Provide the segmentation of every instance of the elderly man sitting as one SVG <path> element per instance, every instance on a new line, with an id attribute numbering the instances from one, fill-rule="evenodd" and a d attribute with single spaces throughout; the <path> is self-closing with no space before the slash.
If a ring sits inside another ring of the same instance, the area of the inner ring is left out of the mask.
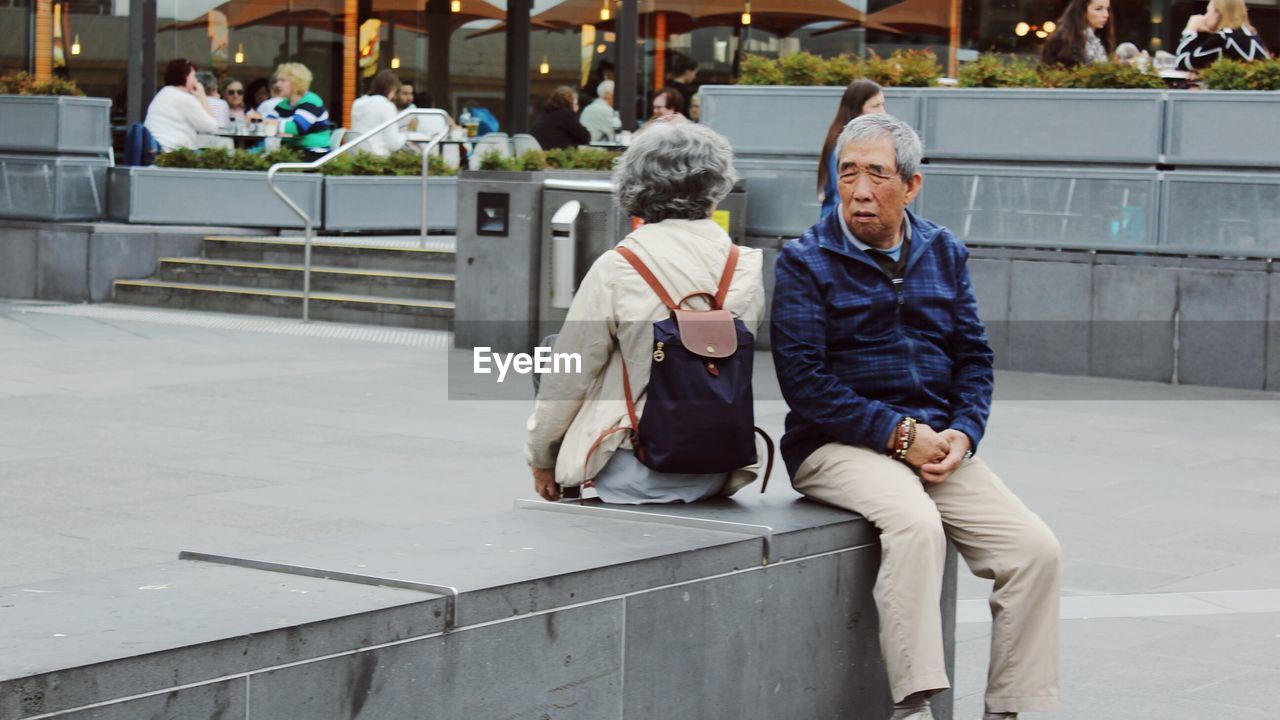
<path id="1" fill-rule="evenodd" d="M 809 497 L 862 514 L 880 530 L 882 554 L 874 595 L 879 614 L 880 638 L 894 701 L 893 719 L 929 720 L 928 697 L 948 687 L 939 605 L 947 539 L 951 538 L 975 575 L 993 580 L 991 660 L 985 701 L 988 718 L 1014 718 L 1019 711 L 1050 711 L 1058 706 L 1058 613 L 1060 546 L 1049 528 L 974 453 L 984 434 L 993 389 L 992 354 L 979 316 L 966 265 L 968 251 L 948 230 L 905 210 L 921 188 L 921 140 L 906 123 L 882 113 L 852 119 L 836 141 L 840 208 L 784 247 L 777 262 L 771 344 L 782 391 L 790 407 L 781 448 L 795 488 Z"/>
<path id="2" fill-rule="evenodd" d="M 581 124 L 591 133 L 591 142 L 614 141 L 614 128 L 613 124 L 614 112 L 613 106 L 614 100 L 614 81 L 606 80 L 597 85 L 597 99 L 591 103 L 581 112 L 580 119 Z"/>

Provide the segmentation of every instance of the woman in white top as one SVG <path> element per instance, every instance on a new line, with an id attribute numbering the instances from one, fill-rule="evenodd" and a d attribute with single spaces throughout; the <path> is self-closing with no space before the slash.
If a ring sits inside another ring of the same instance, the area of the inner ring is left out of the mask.
<path id="1" fill-rule="evenodd" d="M 168 63 L 164 77 L 166 85 L 157 94 L 148 107 L 144 125 L 164 151 L 179 148 L 201 148 L 204 144 L 198 134 L 214 132 L 218 126 L 209 105 L 205 101 L 205 90 L 197 80 L 194 64 L 184 58 L 175 58 Z"/>
<path id="2" fill-rule="evenodd" d="M 374 77 L 370 93 L 355 100 L 352 107 L 350 133 L 353 140 L 357 135 L 363 137 L 379 125 L 394 118 L 399 113 L 392 99 L 399 90 L 401 83 L 400 79 L 392 70 L 383 70 Z M 379 155 L 386 156 L 404 147 L 406 143 L 406 137 L 394 123 L 374 136 L 363 140 L 358 149 Z"/>

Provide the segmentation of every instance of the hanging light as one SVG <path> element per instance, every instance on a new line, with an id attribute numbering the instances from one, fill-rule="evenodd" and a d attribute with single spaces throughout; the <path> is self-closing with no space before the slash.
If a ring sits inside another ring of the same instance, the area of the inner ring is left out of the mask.
<path id="1" fill-rule="evenodd" d="M 597 54 L 604 54 L 607 50 L 607 46 L 601 42 L 596 48 Z"/>
<path id="2" fill-rule="evenodd" d="M 1049 35 L 1049 33 L 1042 29 L 1036 31 L 1035 34 L 1038 38 L 1043 39 L 1047 38 Z"/>
<path id="3" fill-rule="evenodd" d="M 243 64 L 245 61 L 245 56 L 243 48 L 243 43 L 239 43 L 237 50 L 234 56 L 234 62 L 237 64 Z"/>
<path id="4" fill-rule="evenodd" d="M 450 8 L 452 13 L 457 13 L 461 12 L 461 0 L 451 0 Z"/>
<path id="5" fill-rule="evenodd" d="M 611 17 L 611 13 L 609 5 L 610 0 L 602 0 L 602 7 L 600 11 L 600 19 L 603 21 L 608 21 Z"/>
<path id="6" fill-rule="evenodd" d="M 79 39 L 78 32 L 74 37 L 70 50 L 71 55 L 78 56 L 81 52 L 81 47 Z"/>
<path id="7" fill-rule="evenodd" d="M 390 69 L 396 69 L 400 68 L 401 64 L 399 57 L 393 57 L 390 62 Z"/>
<path id="8" fill-rule="evenodd" d="M 1022 37 L 1027 35 L 1030 30 L 1030 26 L 1026 21 L 1020 22 L 1015 26 L 1015 33 L 1018 37 Z"/>
<path id="9" fill-rule="evenodd" d="M 539 74 L 546 75 L 550 73 L 550 67 L 548 58 L 545 54 L 539 67 Z"/>
<path id="10" fill-rule="evenodd" d="M 1056 23 L 1053 21 L 1046 21 L 1042 26 L 1043 30 L 1048 33 L 1053 33 L 1056 29 Z"/>
<path id="11" fill-rule="evenodd" d="M 747 0 L 744 11 L 741 16 L 741 24 L 748 27 L 751 23 L 751 5 L 750 0 Z"/>

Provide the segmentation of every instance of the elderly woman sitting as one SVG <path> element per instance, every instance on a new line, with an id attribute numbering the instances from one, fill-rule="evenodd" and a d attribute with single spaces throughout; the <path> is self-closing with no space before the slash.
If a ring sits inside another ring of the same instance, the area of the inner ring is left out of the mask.
<path id="1" fill-rule="evenodd" d="M 602 500 L 612 503 L 687 502 L 736 491 L 756 477 L 753 468 L 710 474 L 674 474 L 655 471 L 635 457 L 629 432 L 613 432 L 631 426 L 624 386 L 624 373 L 641 420 L 655 352 L 653 323 L 670 317 L 668 307 L 622 254 L 610 250 L 597 259 L 581 282 L 555 346 L 555 353 L 577 353 L 582 359 L 581 372 L 543 375 L 535 409 L 527 424 L 526 458 L 533 471 L 536 492 L 548 501 L 560 498 L 560 487 L 576 488 L 592 481 Z M 690 123 L 662 123 L 639 133 L 614 172 L 615 191 L 623 211 L 646 222 L 618 244 L 640 258 L 673 299 L 717 290 L 733 243 L 727 233 L 709 217 L 735 183 L 731 149 L 725 139 L 708 128 Z M 754 333 L 763 313 L 762 252 L 742 247 L 722 305 Z M 683 307 L 693 309 L 709 307 L 704 296 L 689 298 Z"/>

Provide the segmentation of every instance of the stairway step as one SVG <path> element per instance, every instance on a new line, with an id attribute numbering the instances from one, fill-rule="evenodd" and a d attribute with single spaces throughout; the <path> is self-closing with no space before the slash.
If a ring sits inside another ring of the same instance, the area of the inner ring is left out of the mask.
<path id="1" fill-rule="evenodd" d="M 115 302 L 135 305 L 288 317 L 301 317 L 302 292 L 295 290 L 271 289 L 147 280 L 120 280 L 115 282 Z M 445 330 L 451 329 L 454 307 L 451 301 L 382 297 L 324 292 L 312 292 L 309 317 L 317 320 Z"/>
<path id="2" fill-rule="evenodd" d="M 457 256 L 451 241 L 432 241 L 425 250 L 410 242 L 375 238 L 317 238 L 312 243 L 312 264 L 333 267 L 364 268 L 404 272 L 453 273 Z M 283 264 L 299 264 L 303 262 L 304 242 L 301 238 L 285 237 L 257 237 L 212 236 L 204 238 L 203 255 L 209 258 Z"/>
<path id="3" fill-rule="evenodd" d="M 447 273 L 412 272 L 324 266 L 312 266 L 311 285 L 313 291 L 351 295 L 452 301 L 454 290 L 454 274 Z M 304 269 L 300 264 L 271 263 L 212 258 L 162 258 L 159 263 L 157 280 L 176 283 L 292 290 L 302 290 Z"/>

